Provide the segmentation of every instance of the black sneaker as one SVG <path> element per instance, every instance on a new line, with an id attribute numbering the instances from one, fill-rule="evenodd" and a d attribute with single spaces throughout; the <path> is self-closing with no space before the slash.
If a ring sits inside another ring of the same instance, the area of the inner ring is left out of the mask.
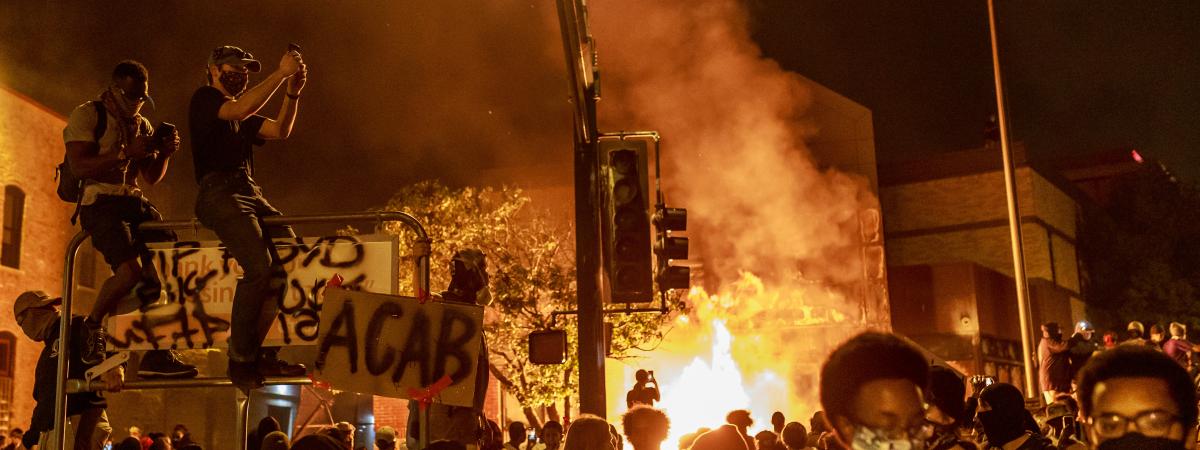
<path id="1" fill-rule="evenodd" d="M 179 359 L 177 352 L 170 350 L 155 350 L 146 352 L 142 358 L 138 370 L 138 374 L 139 378 L 195 378 L 198 374 L 198 370 L 194 365 L 186 364 Z"/>
<path id="2" fill-rule="evenodd" d="M 299 377 L 307 374 L 306 367 L 302 364 L 292 364 L 282 360 L 273 354 L 261 356 L 257 362 L 258 373 L 264 377 Z"/>
<path id="3" fill-rule="evenodd" d="M 82 337 L 82 344 L 80 350 L 80 359 L 83 364 L 88 365 L 95 365 L 103 362 L 106 358 L 106 344 L 107 334 L 105 329 L 101 323 L 86 318 L 82 321 L 84 334 Z"/>
<path id="4" fill-rule="evenodd" d="M 247 394 L 252 390 L 262 387 L 264 382 L 262 375 L 259 374 L 257 362 L 240 362 L 230 359 L 228 366 L 227 374 L 233 384 Z"/>

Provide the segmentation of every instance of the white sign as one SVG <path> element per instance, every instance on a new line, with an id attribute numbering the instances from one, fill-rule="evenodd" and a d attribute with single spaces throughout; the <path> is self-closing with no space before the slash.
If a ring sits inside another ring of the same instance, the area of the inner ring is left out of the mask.
<path id="1" fill-rule="evenodd" d="M 145 311 L 113 316 L 107 322 L 109 350 L 190 349 L 224 347 L 228 337 L 234 294 L 242 271 L 230 253 L 217 241 L 181 241 L 149 245 L 168 301 Z M 396 293 L 398 289 L 398 245 L 395 237 L 388 235 L 346 236 L 314 238 L 276 239 L 278 255 L 288 275 L 286 292 L 281 298 L 275 326 L 267 336 L 264 346 L 311 345 L 316 343 L 322 305 L 321 291 L 335 274 L 343 278 L 343 288 L 382 293 Z"/>

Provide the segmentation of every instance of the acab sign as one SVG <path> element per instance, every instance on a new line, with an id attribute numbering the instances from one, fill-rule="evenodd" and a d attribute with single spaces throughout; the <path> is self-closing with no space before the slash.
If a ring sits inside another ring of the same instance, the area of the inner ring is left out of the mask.
<path id="1" fill-rule="evenodd" d="M 451 383 L 434 398 L 434 402 L 457 406 L 471 406 L 482 343 L 483 310 L 480 306 L 448 302 L 432 301 L 422 304 L 415 298 L 327 288 L 324 297 L 314 378 L 331 383 L 334 389 L 399 398 L 411 398 L 412 389 L 426 389 L 447 375 Z"/>

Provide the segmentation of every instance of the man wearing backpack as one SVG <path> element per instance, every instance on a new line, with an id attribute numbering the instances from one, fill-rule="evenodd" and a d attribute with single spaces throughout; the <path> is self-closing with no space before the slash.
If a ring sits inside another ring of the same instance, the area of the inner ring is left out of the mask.
<path id="1" fill-rule="evenodd" d="M 148 72 L 140 62 L 127 60 L 119 63 L 112 72 L 112 84 L 95 99 L 79 106 L 71 114 L 63 133 L 67 152 L 64 177 L 71 176 L 81 181 L 81 189 L 78 193 L 78 212 L 83 229 L 91 234 L 93 246 L 103 255 L 115 274 L 103 283 L 90 313 L 83 322 L 88 333 L 81 358 L 89 365 L 104 360 L 106 334 L 101 322 L 106 316 L 116 313 L 128 297 L 134 296 L 144 309 L 161 297 L 161 285 L 145 243 L 176 240 L 174 233 L 167 231 L 144 231 L 137 228 L 142 222 L 161 220 L 160 212 L 143 196 L 138 184 L 138 175 L 151 185 L 161 181 L 167 169 L 171 155 L 178 149 L 179 137 L 176 131 L 164 132 L 162 136 L 150 136 L 150 121 L 140 115 L 140 109 L 148 99 Z M 143 377 L 193 377 L 198 373 L 195 367 L 181 362 L 173 351 L 157 350 L 144 354 L 138 373 Z"/>
<path id="2" fill-rule="evenodd" d="M 248 52 L 233 46 L 221 46 L 210 53 L 207 63 L 209 83 L 194 92 L 189 109 L 189 119 L 195 175 L 200 186 L 195 215 L 207 227 L 214 231 L 245 272 L 235 291 L 230 332 L 228 377 L 244 391 L 260 387 L 267 376 L 300 376 L 306 373 L 305 366 L 279 361 L 276 351 L 262 348 L 262 343 L 274 323 L 287 278 L 269 238 L 294 236 L 290 227 L 267 227 L 262 218 L 282 214 L 269 204 L 253 179 L 253 147 L 270 140 L 285 140 L 291 133 L 307 71 L 297 46 L 290 47 L 280 60 L 279 67 L 256 85 L 247 89 L 250 73 L 259 71 L 262 65 Z M 285 94 L 277 116 L 272 119 L 256 114 L 282 86 Z"/>

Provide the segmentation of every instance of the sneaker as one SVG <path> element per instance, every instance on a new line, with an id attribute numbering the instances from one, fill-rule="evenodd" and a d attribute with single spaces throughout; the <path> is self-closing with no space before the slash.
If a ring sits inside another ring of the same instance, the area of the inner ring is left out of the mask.
<path id="1" fill-rule="evenodd" d="M 276 355 L 271 354 L 259 358 L 257 362 L 258 373 L 264 377 L 298 377 L 306 375 L 307 371 L 303 364 L 292 364 L 279 359 Z"/>
<path id="2" fill-rule="evenodd" d="M 228 366 L 227 375 L 233 384 L 247 394 L 252 390 L 262 387 L 264 382 L 263 377 L 259 373 L 257 362 L 240 362 L 230 359 Z"/>
<path id="3" fill-rule="evenodd" d="M 172 350 L 155 350 L 146 352 L 141 360 L 138 370 L 138 374 L 139 378 L 195 378 L 198 374 L 198 370 L 194 365 L 186 364 L 179 359 L 178 353 Z"/>
<path id="4" fill-rule="evenodd" d="M 106 344 L 107 334 L 105 329 L 100 322 L 85 318 L 82 322 L 83 338 L 79 356 L 82 363 L 89 366 L 98 364 L 102 362 L 106 359 Z"/>

